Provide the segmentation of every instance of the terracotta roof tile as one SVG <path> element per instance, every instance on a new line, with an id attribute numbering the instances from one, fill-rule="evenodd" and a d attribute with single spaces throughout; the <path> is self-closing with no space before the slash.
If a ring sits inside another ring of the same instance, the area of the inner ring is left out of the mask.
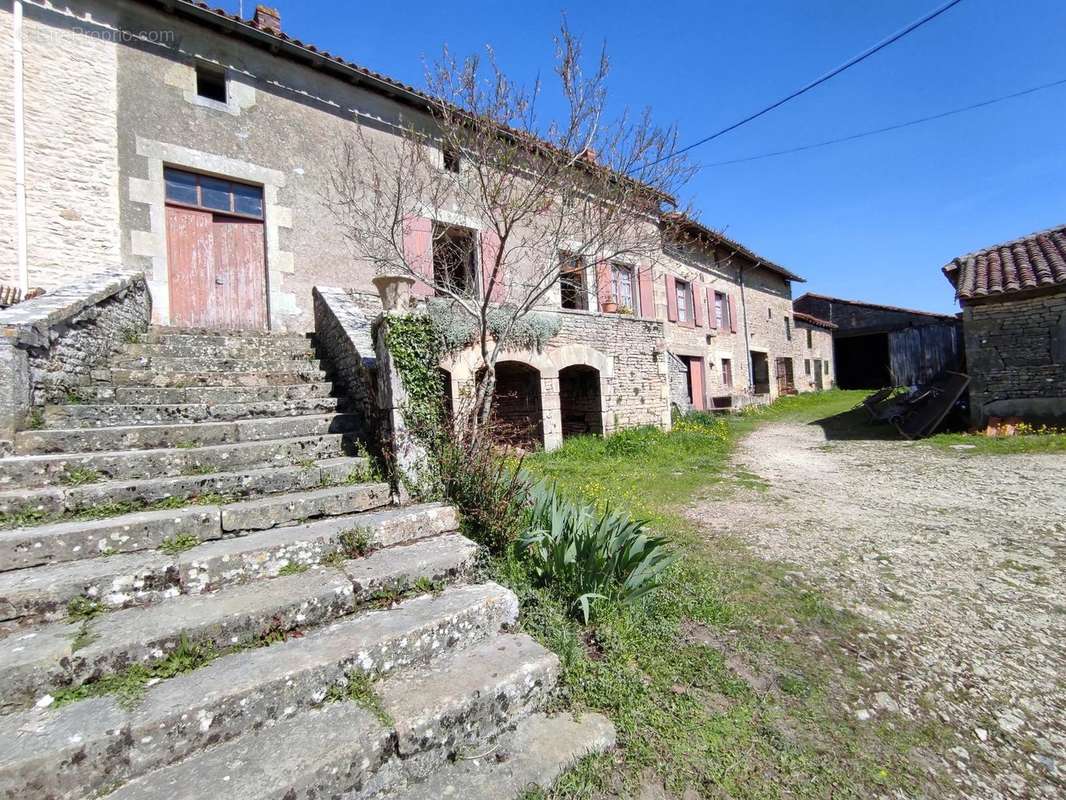
<path id="1" fill-rule="evenodd" d="M 817 327 L 825 328 L 830 330 L 838 328 L 836 324 L 802 312 L 797 311 L 793 308 L 793 315 L 794 319 Z"/>
<path id="2" fill-rule="evenodd" d="M 1013 295 L 1018 293 L 1066 286 L 1066 225 L 1039 232 L 956 258 L 942 269 L 956 289 L 956 297 L 962 301 Z"/>

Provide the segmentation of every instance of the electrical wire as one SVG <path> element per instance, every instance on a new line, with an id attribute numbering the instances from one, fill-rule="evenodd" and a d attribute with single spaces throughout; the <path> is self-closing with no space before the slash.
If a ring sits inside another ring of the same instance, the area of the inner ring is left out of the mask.
<path id="1" fill-rule="evenodd" d="M 1009 94 L 993 98 L 943 112 L 883 127 L 815 143 L 739 158 L 699 164 L 699 169 L 742 163 L 806 151 L 855 140 L 883 133 L 894 131 L 978 109 L 1066 84 L 1066 79 L 1062 79 Z"/>
<path id="2" fill-rule="evenodd" d="M 913 22 L 827 73 L 773 103 L 714 133 L 671 153 L 632 169 L 629 174 L 673 158 L 709 142 L 762 116 L 796 98 L 858 64 L 959 4 L 963 0 L 949 0 L 947 2 Z"/>

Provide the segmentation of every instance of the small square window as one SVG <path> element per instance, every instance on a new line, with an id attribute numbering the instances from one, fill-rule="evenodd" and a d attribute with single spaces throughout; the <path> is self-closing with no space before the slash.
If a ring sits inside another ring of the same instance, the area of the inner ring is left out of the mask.
<path id="1" fill-rule="evenodd" d="M 234 212 L 259 217 L 263 216 L 263 197 L 261 188 L 235 183 L 231 185 L 234 196 Z"/>
<path id="2" fill-rule="evenodd" d="M 197 176 L 193 174 L 173 169 L 164 169 L 166 200 L 192 205 L 198 205 Z"/>
<path id="3" fill-rule="evenodd" d="M 227 103 L 227 89 L 225 71 L 202 64 L 196 64 L 197 95 L 201 97 L 222 103 Z"/>
<path id="4" fill-rule="evenodd" d="M 683 323 L 688 322 L 690 317 L 689 307 L 690 291 L 690 286 L 686 281 L 675 280 L 675 288 L 677 315 L 677 321 Z"/>
<path id="5" fill-rule="evenodd" d="M 460 153 L 455 148 L 445 147 L 442 153 L 444 170 L 459 174 L 461 161 Z"/>

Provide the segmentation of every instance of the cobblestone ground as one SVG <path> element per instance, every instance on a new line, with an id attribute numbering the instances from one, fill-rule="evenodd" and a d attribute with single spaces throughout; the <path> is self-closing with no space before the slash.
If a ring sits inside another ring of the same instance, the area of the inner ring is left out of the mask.
<path id="1" fill-rule="evenodd" d="M 737 454 L 737 468 L 757 475 L 770 484 L 765 491 L 748 490 L 713 506 L 713 514 L 700 515 L 710 532 L 738 536 L 764 557 L 794 564 L 805 578 L 825 587 L 831 598 L 871 621 L 875 633 L 859 644 L 855 655 L 869 680 L 861 700 L 849 712 L 873 725 L 900 714 L 923 720 L 934 714 L 951 732 L 930 769 L 948 776 L 962 798 L 1066 798 L 1066 455 L 983 456 L 897 441 L 828 440 L 818 425 L 782 423 L 765 426 L 747 438 Z"/>

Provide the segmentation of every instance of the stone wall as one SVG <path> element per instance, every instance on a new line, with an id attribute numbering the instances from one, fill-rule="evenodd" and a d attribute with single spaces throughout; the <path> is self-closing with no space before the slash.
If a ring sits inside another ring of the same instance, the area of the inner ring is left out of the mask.
<path id="1" fill-rule="evenodd" d="M 815 379 L 815 361 L 820 360 L 823 364 L 823 382 L 822 389 L 831 389 L 835 384 L 833 373 L 834 366 L 833 355 L 833 340 L 832 331 L 797 320 L 794 336 L 794 373 L 796 390 L 800 393 L 817 390 Z M 808 331 L 810 335 L 808 346 Z"/>
<path id="2" fill-rule="evenodd" d="M 970 396 L 972 420 L 980 426 L 991 416 L 1018 416 L 1035 421 L 1049 421 L 1059 424 L 1066 423 L 1066 291 L 1049 295 L 966 306 L 963 315 L 965 346 L 969 373 L 971 377 Z"/>
<path id="3" fill-rule="evenodd" d="M 146 331 L 151 315 L 151 299 L 143 273 L 112 273 L 92 276 L 80 282 L 54 290 L 0 312 L 0 439 L 0 443 L 9 441 L 15 429 L 26 424 L 32 408 L 60 400 L 82 387 L 110 383 L 110 370 L 101 367 L 130 334 Z"/>
<path id="4" fill-rule="evenodd" d="M 72 0 L 58 5 L 24 2 L 23 28 L 27 254 L 30 287 L 55 288 L 103 270 L 119 268 L 121 262 L 118 204 L 119 168 L 118 164 L 116 12 L 114 8 Z M 14 197 L 14 133 L 10 47 L 4 49 L 0 71 L 0 183 L 6 188 L 0 197 L 0 283 L 16 284 Z M 12 32 L 11 3 L 0 6 L 0 37 L 10 43 Z"/>
<path id="5" fill-rule="evenodd" d="M 376 407 L 375 386 L 376 357 L 371 332 L 371 318 L 344 289 L 316 287 L 312 291 L 315 326 L 314 342 L 316 350 L 329 371 L 334 386 L 342 392 L 349 410 L 363 415 L 364 435 L 370 430 L 368 410 Z M 380 313 L 380 304 L 376 312 Z"/>

